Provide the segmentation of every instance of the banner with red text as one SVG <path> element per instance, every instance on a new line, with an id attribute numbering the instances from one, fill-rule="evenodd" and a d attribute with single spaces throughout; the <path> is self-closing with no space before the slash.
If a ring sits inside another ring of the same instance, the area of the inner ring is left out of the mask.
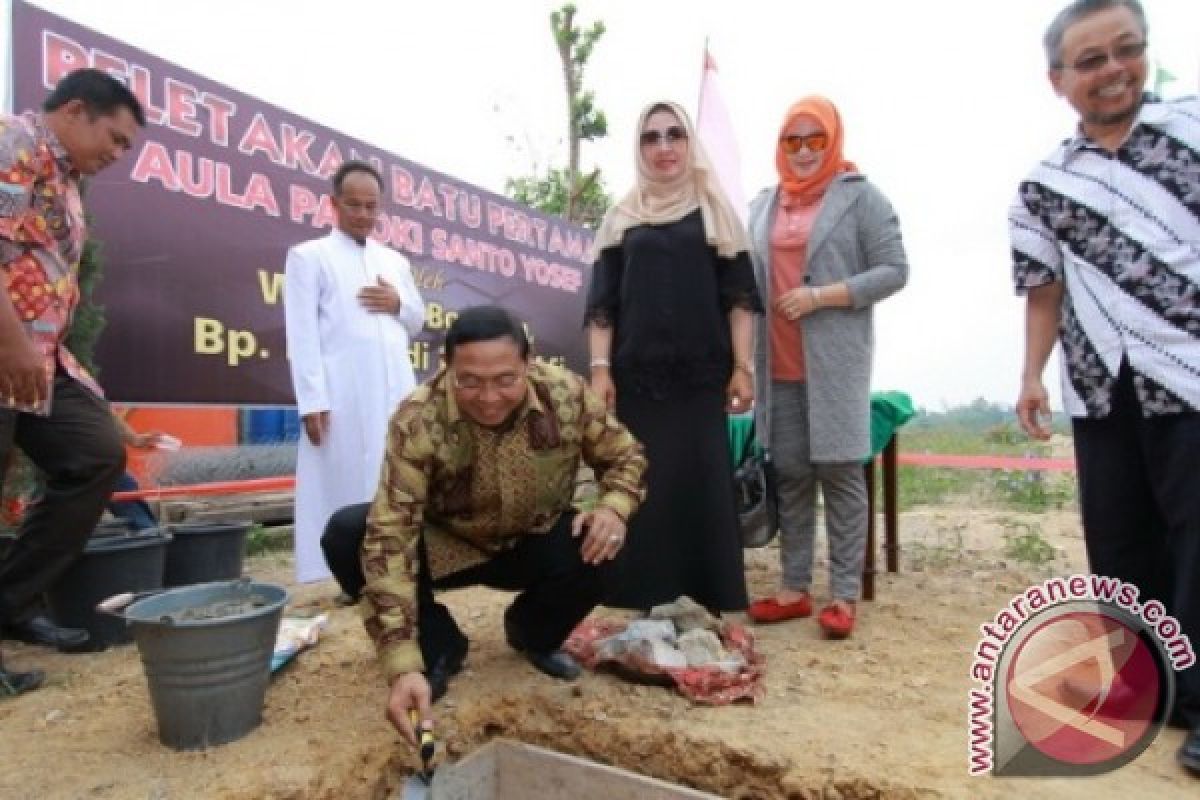
<path id="1" fill-rule="evenodd" d="M 375 236 L 408 256 L 427 307 L 426 328 L 411 349 L 419 380 L 437 369 L 441 339 L 456 309 L 489 301 L 503 305 L 527 322 L 539 353 L 580 369 L 586 356 L 581 313 L 589 277 L 590 232 L 275 107 L 28 4 L 13 1 L 12 51 L 13 109 L 37 108 L 58 79 L 73 69 L 90 65 L 124 77 L 146 108 L 148 124 L 125 159 L 89 181 L 84 202 L 92 220 L 91 235 L 103 243 L 104 274 L 98 297 L 109 321 L 97 349 L 101 381 L 113 400 L 130 403 L 218 403 L 283 406 L 294 402 L 285 355 L 283 271 L 287 248 L 301 241 L 325 234 L 334 222 L 328 179 L 343 161 L 362 157 L 378 166 L 385 179 L 384 205 Z M 438 124 L 434 115 L 413 124 Z"/>

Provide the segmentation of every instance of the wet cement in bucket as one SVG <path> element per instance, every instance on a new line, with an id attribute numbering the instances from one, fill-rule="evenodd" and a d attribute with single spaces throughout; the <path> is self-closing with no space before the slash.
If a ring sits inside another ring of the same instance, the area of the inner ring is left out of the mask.
<path id="1" fill-rule="evenodd" d="M 162 616 L 162 621 L 177 623 L 213 620 L 240 616 L 266 606 L 270 601 L 262 595 L 253 594 L 248 597 L 234 600 L 224 600 L 198 606 L 188 607 Z"/>

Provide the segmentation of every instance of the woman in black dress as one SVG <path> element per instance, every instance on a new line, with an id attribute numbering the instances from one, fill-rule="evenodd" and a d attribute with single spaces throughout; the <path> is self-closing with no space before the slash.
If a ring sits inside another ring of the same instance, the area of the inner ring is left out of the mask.
<path id="1" fill-rule="evenodd" d="M 646 502 L 629 523 L 622 583 L 607 604 L 643 610 L 686 594 L 712 611 L 745 610 L 747 601 L 726 428 L 726 414 L 748 411 L 753 403 L 753 315 L 762 311 L 741 222 L 728 203 L 681 107 L 664 102 L 651 105 L 640 116 L 636 149 L 638 183 L 608 212 L 595 237 L 595 263 L 585 316 L 591 359 L 591 384 L 643 444 L 649 461 Z"/>

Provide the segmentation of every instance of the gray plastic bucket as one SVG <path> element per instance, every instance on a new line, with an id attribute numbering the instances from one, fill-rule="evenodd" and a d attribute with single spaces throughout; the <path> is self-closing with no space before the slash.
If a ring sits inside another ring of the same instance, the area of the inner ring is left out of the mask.
<path id="1" fill-rule="evenodd" d="M 199 749 L 234 741 L 260 725 L 271 658 L 288 592 L 277 585 L 240 580 L 204 584 L 167 590 L 133 603 L 123 612 L 140 652 L 157 721 L 160 741 L 170 747 L 183 750 Z M 254 601 L 257 607 L 227 616 L 189 619 L 200 609 L 210 609 L 215 604 L 246 604 Z"/>

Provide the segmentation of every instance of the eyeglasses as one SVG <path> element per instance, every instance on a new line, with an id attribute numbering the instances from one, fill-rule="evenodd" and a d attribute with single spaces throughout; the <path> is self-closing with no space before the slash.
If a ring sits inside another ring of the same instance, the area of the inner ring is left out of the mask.
<path id="1" fill-rule="evenodd" d="M 640 135 L 640 142 L 641 146 L 658 146 L 665 140 L 668 144 L 673 145 L 679 142 L 684 141 L 688 138 L 687 133 L 682 127 L 676 126 L 670 126 L 665 131 L 653 130 L 649 130 L 643 131 Z"/>
<path id="2" fill-rule="evenodd" d="M 780 138 L 781 145 L 786 154 L 794 154 L 798 152 L 806 145 L 811 152 L 822 152 L 828 147 L 829 141 L 828 133 L 820 132 L 803 135 L 789 135 Z"/>
<path id="3" fill-rule="evenodd" d="M 1117 45 L 1111 52 L 1107 51 L 1093 52 L 1079 58 L 1072 65 L 1060 65 L 1060 69 L 1066 66 L 1079 73 L 1091 73 L 1099 70 L 1107 64 L 1110 58 L 1116 62 L 1124 64 L 1138 60 L 1145 54 L 1148 44 L 1146 40 L 1141 40 Z"/>
<path id="4" fill-rule="evenodd" d="M 472 375 L 459 376 L 455 372 L 452 379 L 454 387 L 458 389 L 473 392 L 480 392 L 490 386 L 497 390 L 509 390 L 518 386 L 524 378 L 523 373 L 505 373 L 490 379 Z"/>

